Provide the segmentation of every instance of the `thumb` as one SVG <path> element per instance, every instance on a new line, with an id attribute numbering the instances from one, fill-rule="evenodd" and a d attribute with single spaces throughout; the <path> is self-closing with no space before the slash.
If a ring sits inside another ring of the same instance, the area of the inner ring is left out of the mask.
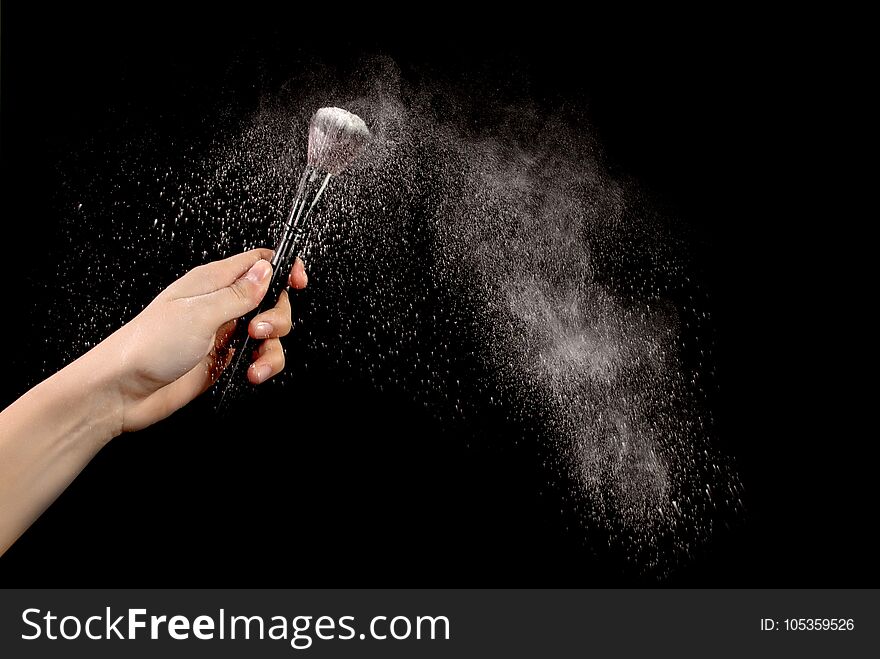
<path id="1" fill-rule="evenodd" d="M 264 259 L 260 259 L 245 273 L 231 284 L 206 295 L 200 296 L 200 301 L 217 326 L 231 320 L 236 319 L 255 308 L 266 294 L 271 277 L 272 268 L 269 262 Z"/>

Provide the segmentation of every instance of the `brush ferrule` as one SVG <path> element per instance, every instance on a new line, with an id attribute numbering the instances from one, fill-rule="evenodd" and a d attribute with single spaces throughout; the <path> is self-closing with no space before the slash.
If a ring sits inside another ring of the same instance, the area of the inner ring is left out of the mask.
<path id="1" fill-rule="evenodd" d="M 299 183 L 296 195 L 287 219 L 282 227 L 273 258 L 272 265 L 275 270 L 286 265 L 290 267 L 292 263 L 291 253 L 299 245 L 301 237 L 307 232 L 309 219 L 312 211 L 323 194 L 331 174 L 326 174 L 308 165 L 304 171 Z"/>

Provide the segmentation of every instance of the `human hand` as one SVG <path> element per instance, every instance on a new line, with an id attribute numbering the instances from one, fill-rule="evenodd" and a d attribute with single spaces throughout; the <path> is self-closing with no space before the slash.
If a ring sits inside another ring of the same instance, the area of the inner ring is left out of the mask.
<path id="1" fill-rule="evenodd" d="M 189 402 L 212 385 L 230 362 L 233 350 L 226 348 L 237 318 L 257 307 L 267 290 L 271 277 L 272 250 L 257 249 L 196 267 L 166 288 L 135 318 L 98 346 L 105 359 L 118 359 L 118 381 L 122 412 L 121 431 L 138 430 L 166 417 Z M 287 293 L 283 291 L 275 307 L 256 316 L 248 326 L 249 336 L 262 341 L 247 376 L 251 383 L 260 384 L 280 372 L 284 366 L 284 353 L 279 339 L 291 330 L 291 311 Z M 289 276 L 289 284 L 296 289 L 302 289 L 308 284 L 302 261 L 297 259 Z"/>
<path id="2" fill-rule="evenodd" d="M 20 536 L 106 443 L 122 432 L 140 429 L 167 416 L 210 387 L 233 356 L 226 346 L 238 318 L 257 307 L 267 290 L 271 277 L 272 250 L 259 249 L 197 267 L 167 287 L 140 314 L 101 343 L 31 389 L 0 413 L 0 555 Z M 284 356 L 279 339 L 291 330 L 291 310 L 286 292 L 281 295 L 275 307 L 256 316 L 247 327 L 251 337 L 262 342 L 247 378 L 257 385 L 283 370 Z M 297 290 L 306 287 L 307 279 L 302 262 L 297 260 L 287 280 Z"/>

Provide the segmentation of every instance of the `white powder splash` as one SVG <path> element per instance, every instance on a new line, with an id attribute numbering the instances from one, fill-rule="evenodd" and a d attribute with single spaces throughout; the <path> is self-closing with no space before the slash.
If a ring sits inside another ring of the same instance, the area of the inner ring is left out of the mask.
<path id="1" fill-rule="evenodd" d="M 711 418 L 700 383 L 712 371 L 707 308 L 685 258 L 686 248 L 669 221 L 658 216 L 634 183 L 611 177 L 582 111 L 543 112 L 527 99 L 517 103 L 485 102 L 478 121 L 471 118 L 467 92 L 437 83 L 407 86 L 393 61 L 381 57 L 364 63 L 355 75 L 335 76 L 329 71 L 282 87 L 246 120 L 218 128 L 216 138 L 172 146 L 156 135 L 101 156 L 118 159 L 118 175 L 111 181 L 73 177 L 68 192 L 76 198 L 65 231 L 76 248 L 62 262 L 65 282 L 112 274 L 112 295 L 122 302 L 78 327 L 87 345 L 97 341 L 142 307 L 150 296 L 194 264 L 266 243 L 284 216 L 304 160 L 305 130 L 313 108 L 336 103 L 363 117 L 375 137 L 360 160 L 330 188 L 304 254 L 313 280 L 321 282 L 295 332 L 297 356 L 304 364 L 317 355 L 372 378 L 376 386 L 403 389 L 444 417 L 466 420 L 488 406 L 501 410 L 540 440 L 550 465 L 587 530 L 598 529 L 641 569 L 664 575 L 712 535 L 713 525 L 739 508 L 739 486 L 726 460 L 714 449 Z M 86 346 L 69 345 L 71 357 Z"/>

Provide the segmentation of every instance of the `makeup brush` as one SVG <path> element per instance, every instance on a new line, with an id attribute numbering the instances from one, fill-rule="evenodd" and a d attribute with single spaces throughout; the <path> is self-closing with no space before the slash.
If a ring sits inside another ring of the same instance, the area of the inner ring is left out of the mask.
<path id="1" fill-rule="evenodd" d="M 306 236 L 311 215 L 332 177 L 343 172 L 360 153 L 370 137 L 369 131 L 361 118 L 343 109 L 335 107 L 325 107 L 318 110 L 310 120 L 306 167 L 300 179 L 291 209 L 283 228 L 271 263 L 273 271 L 268 290 L 258 308 L 240 318 L 228 345 L 235 350 L 232 361 L 224 374 L 226 381 L 218 406 L 220 410 L 244 383 L 250 362 L 249 354 L 255 342 L 248 334 L 248 325 L 256 315 L 274 306 L 282 291 L 287 287 L 289 272 L 301 248 L 302 237 Z"/>

